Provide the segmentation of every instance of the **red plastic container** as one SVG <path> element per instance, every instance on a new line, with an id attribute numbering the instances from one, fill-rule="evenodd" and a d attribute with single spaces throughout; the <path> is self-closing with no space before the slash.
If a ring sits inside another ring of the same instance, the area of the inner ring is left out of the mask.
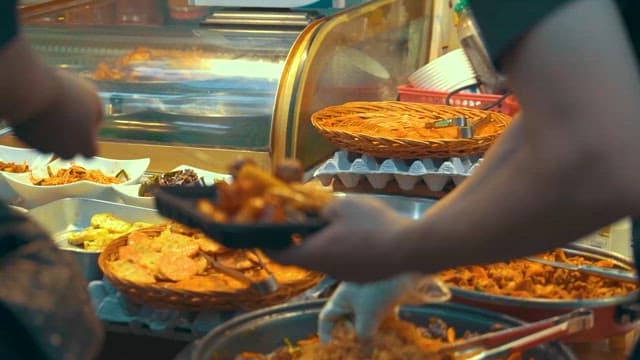
<path id="1" fill-rule="evenodd" d="M 399 101 L 427 103 L 432 104 L 440 104 L 444 105 L 447 96 L 447 92 L 434 91 L 415 88 L 410 85 L 402 85 L 398 87 Z M 485 94 L 469 94 L 461 93 L 451 96 L 451 105 L 475 108 L 478 108 L 492 103 L 499 99 L 501 95 Z M 501 103 L 490 110 L 501 112 L 512 116 L 519 112 L 520 108 L 519 104 L 513 96 L 509 96 Z"/>

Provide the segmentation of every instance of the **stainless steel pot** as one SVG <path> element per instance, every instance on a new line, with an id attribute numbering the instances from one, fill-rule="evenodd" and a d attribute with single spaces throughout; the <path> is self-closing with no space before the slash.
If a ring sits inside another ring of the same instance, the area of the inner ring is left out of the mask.
<path id="1" fill-rule="evenodd" d="M 236 354 L 246 351 L 269 353 L 282 346 L 285 338 L 293 342 L 313 334 L 317 331 L 317 317 L 325 301 L 312 301 L 300 303 L 281 305 L 249 313 L 231 320 L 214 329 L 204 337 L 196 342 L 181 355 L 180 359 L 203 360 L 232 360 Z M 508 327 L 522 324 L 519 320 L 500 314 L 456 304 L 432 304 L 420 307 L 408 306 L 401 308 L 401 317 L 417 324 L 426 324 L 430 317 L 439 317 L 458 331 L 486 332 L 497 323 Z M 549 359 L 569 360 L 576 358 L 569 349 L 559 343 L 548 343 L 529 350 L 523 358 L 540 360 Z"/>
<path id="2" fill-rule="evenodd" d="M 569 342 L 590 342 L 624 334 L 631 330 L 639 325 L 640 317 L 637 305 L 638 291 L 622 296 L 597 299 L 575 300 L 556 300 L 503 296 L 451 287 L 451 291 L 453 296 L 451 301 L 497 312 L 507 314 L 526 321 L 535 321 L 566 313 L 579 308 L 588 308 L 594 310 L 595 327 L 589 330 L 563 340 Z M 590 259 L 610 259 L 618 266 L 625 269 L 633 269 L 632 261 L 618 254 L 592 247 L 578 244 L 570 244 L 565 247 L 565 252 L 569 255 L 578 255 Z"/>

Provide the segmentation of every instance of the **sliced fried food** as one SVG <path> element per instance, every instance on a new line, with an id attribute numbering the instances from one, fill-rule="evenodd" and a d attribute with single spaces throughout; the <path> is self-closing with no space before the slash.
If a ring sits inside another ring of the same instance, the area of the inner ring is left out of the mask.
<path id="1" fill-rule="evenodd" d="M 118 275 L 118 277 L 124 280 L 134 283 L 146 285 L 147 284 L 152 284 L 156 282 L 155 277 L 146 269 L 140 265 L 133 262 L 129 260 L 119 260 L 111 262 L 111 265 L 114 273 Z"/>
<path id="2" fill-rule="evenodd" d="M 159 269 L 159 273 L 164 277 L 173 281 L 179 281 L 187 279 L 194 276 L 198 273 L 198 264 L 190 257 L 170 252 L 166 252 L 161 255 L 158 263 Z"/>
<path id="3" fill-rule="evenodd" d="M 214 254 L 226 252 L 229 250 L 218 243 L 206 237 L 195 237 L 194 240 L 198 245 L 201 251 L 208 254 Z"/>

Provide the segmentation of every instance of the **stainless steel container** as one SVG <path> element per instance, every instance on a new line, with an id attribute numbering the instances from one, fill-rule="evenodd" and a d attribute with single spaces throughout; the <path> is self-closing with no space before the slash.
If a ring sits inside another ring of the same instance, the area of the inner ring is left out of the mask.
<path id="1" fill-rule="evenodd" d="M 640 314 L 637 304 L 639 292 L 635 291 L 624 296 L 595 299 L 573 300 L 561 300 L 526 298 L 520 298 L 497 295 L 451 287 L 452 301 L 510 315 L 528 321 L 535 321 L 561 314 L 580 308 L 588 308 L 593 310 L 595 323 L 592 329 L 575 335 L 564 340 L 570 342 L 591 342 L 625 334 L 640 325 Z M 582 256 L 588 259 L 607 259 L 613 261 L 618 267 L 626 269 L 633 269 L 633 264 L 631 260 L 612 252 L 588 246 L 576 244 L 570 244 L 565 247 L 566 254 Z"/>
<path id="2" fill-rule="evenodd" d="M 127 221 L 141 221 L 155 224 L 167 221 L 167 219 L 159 215 L 156 210 L 85 198 L 66 198 L 29 210 L 28 215 L 52 235 L 58 246 L 65 251 L 71 252 L 79 262 L 84 275 L 88 281 L 102 279 L 102 274 L 96 262 L 101 252 L 97 251 L 88 251 L 73 245 L 68 244 L 64 235 L 70 232 L 80 230 L 89 226 L 91 217 L 97 213 L 110 213 Z"/>
<path id="3" fill-rule="evenodd" d="M 216 359 L 223 360 L 232 360 L 238 354 L 245 351 L 264 353 L 268 353 L 284 345 L 285 338 L 293 343 L 317 332 L 317 317 L 325 301 L 313 301 L 301 303 L 281 305 L 249 313 L 231 320 L 214 329 L 207 335 L 182 353 L 179 359 L 204 360 Z M 419 325 L 427 323 L 430 317 L 439 317 L 461 334 L 468 330 L 474 332 L 488 332 L 493 325 L 516 326 L 523 322 L 501 314 L 454 304 L 432 304 L 420 307 L 406 306 L 401 309 L 400 316 Z M 550 359 L 567 360 L 575 358 L 572 352 L 564 346 L 556 343 L 549 343 L 527 351 L 522 358 L 540 360 Z"/>

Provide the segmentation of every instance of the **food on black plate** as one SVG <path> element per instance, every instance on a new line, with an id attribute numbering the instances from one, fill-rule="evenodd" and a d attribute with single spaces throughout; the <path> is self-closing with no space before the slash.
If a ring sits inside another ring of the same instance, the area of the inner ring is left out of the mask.
<path id="1" fill-rule="evenodd" d="M 185 169 L 183 170 L 178 170 L 156 175 L 141 184 L 139 191 L 139 196 L 148 197 L 153 196 L 152 189 L 155 186 L 204 186 L 204 180 L 192 169 Z"/>

